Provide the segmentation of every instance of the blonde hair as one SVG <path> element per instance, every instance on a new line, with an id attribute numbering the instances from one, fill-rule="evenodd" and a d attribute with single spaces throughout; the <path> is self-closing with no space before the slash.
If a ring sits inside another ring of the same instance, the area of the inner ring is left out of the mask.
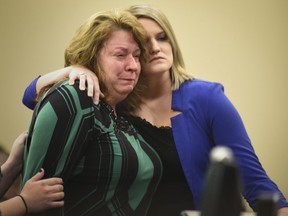
<path id="1" fill-rule="evenodd" d="M 193 78 L 192 74 L 191 74 L 186 71 L 184 62 L 180 48 L 171 25 L 164 13 L 162 12 L 158 9 L 150 5 L 146 4 L 136 4 L 129 7 L 128 11 L 138 18 L 148 18 L 153 20 L 163 29 L 167 36 L 169 40 L 172 47 L 173 57 L 173 62 L 172 66 L 170 70 L 170 75 L 172 82 L 172 88 L 173 90 L 178 89 L 181 84 L 185 81 Z"/>
<path id="2" fill-rule="evenodd" d="M 89 69 L 95 73 L 98 78 L 101 91 L 104 93 L 105 97 L 109 97 L 109 93 L 104 83 L 104 72 L 99 68 L 98 57 L 99 53 L 104 44 L 113 32 L 119 30 L 124 30 L 131 33 L 134 39 L 138 45 L 141 51 L 141 55 L 140 58 L 145 58 L 146 33 L 142 26 L 138 21 L 136 17 L 126 10 L 116 10 L 112 11 L 105 11 L 96 13 L 86 20 L 78 29 L 65 51 L 65 66 L 76 65 L 81 65 Z M 141 85 L 137 83 L 133 91 L 129 95 L 126 101 L 133 106 L 138 103 L 139 93 L 141 90 Z"/>

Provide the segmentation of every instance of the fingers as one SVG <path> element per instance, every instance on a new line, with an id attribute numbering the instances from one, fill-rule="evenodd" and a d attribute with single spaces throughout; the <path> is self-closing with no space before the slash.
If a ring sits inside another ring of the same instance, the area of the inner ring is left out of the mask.
<path id="1" fill-rule="evenodd" d="M 75 64 L 72 68 L 70 73 L 69 74 L 69 84 L 72 85 L 75 83 L 75 80 L 79 80 L 79 88 L 80 90 L 84 90 L 87 89 L 87 94 L 89 97 L 93 97 L 93 102 L 96 104 L 100 103 L 99 102 L 99 98 L 103 98 L 104 96 L 100 89 L 99 82 L 98 78 L 96 77 L 95 73 L 94 73 L 88 69 L 82 66 L 76 65 Z"/>
<path id="2" fill-rule="evenodd" d="M 37 181 L 43 178 L 44 174 L 44 170 L 42 167 L 41 170 L 36 174 L 28 181 L 32 181 L 31 182 Z"/>
<path id="3" fill-rule="evenodd" d="M 14 142 L 15 143 L 19 143 L 24 144 L 28 136 L 28 132 L 26 131 L 23 132 L 18 136 Z"/>
<path id="4" fill-rule="evenodd" d="M 76 65 L 72 66 L 71 65 L 71 70 L 69 72 L 69 83 L 70 85 L 74 85 L 75 81 L 76 80 L 80 80 L 81 82 L 80 77 L 81 79 L 80 74 L 84 72 L 83 71 L 82 66 Z M 79 88 L 82 90 L 83 90 L 83 89 Z M 83 86 L 81 87 L 83 88 Z M 82 81 L 83 83 L 83 80 Z M 85 85 L 84 86 L 85 88 Z"/>
<path id="5" fill-rule="evenodd" d="M 90 79 L 90 75 L 87 79 L 87 73 L 85 73 L 83 68 L 80 66 L 75 66 L 77 65 L 73 66 L 70 73 L 69 74 L 69 84 L 74 86 L 75 80 L 79 80 L 79 89 L 81 90 L 85 90 L 86 88 L 86 82 L 87 80 L 87 84 L 91 78 Z M 91 91 L 90 89 L 90 94 L 94 93 L 93 92 L 93 90 Z M 90 88 L 91 90 L 91 86 L 90 84 Z M 91 94 L 90 96 L 92 96 Z M 89 85 L 88 86 L 89 88 Z M 92 87 L 93 89 L 93 86 Z"/>
<path id="6" fill-rule="evenodd" d="M 87 77 L 87 94 L 89 97 L 93 97 L 94 93 L 95 86 L 94 88 L 93 84 L 93 80 L 89 77 Z"/>
<path id="7" fill-rule="evenodd" d="M 87 93 L 89 97 L 93 97 L 93 101 L 96 105 L 97 104 L 99 103 L 99 99 L 104 97 L 104 96 L 100 89 L 99 82 L 98 78 L 96 76 L 88 74 L 88 75 L 84 76 L 86 77 L 87 89 Z"/>
<path id="8" fill-rule="evenodd" d="M 7 160 L 8 163 L 12 165 L 13 168 L 18 167 L 19 167 L 20 170 L 23 162 L 23 156 L 25 143 L 28 136 L 27 131 L 23 132 L 19 135 L 18 136 L 13 143 L 9 156 Z"/>
<path id="9" fill-rule="evenodd" d="M 75 80 L 76 80 L 80 79 L 78 78 L 78 74 L 72 71 L 69 73 L 69 85 L 74 85 Z"/>
<path id="10" fill-rule="evenodd" d="M 60 201 L 55 201 L 50 203 L 49 206 L 51 208 L 58 208 L 64 206 L 64 200 L 58 200 Z"/>
<path id="11" fill-rule="evenodd" d="M 54 177 L 50 178 L 41 180 L 42 182 L 42 184 L 44 184 L 48 186 L 61 186 L 60 189 L 63 190 L 63 182 L 62 178 Z"/>
<path id="12" fill-rule="evenodd" d="M 99 103 L 99 99 L 104 97 L 104 96 L 100 89 L 98 78 L 94 76 L 87 76 L 87 83 L 88 89 L 87 87 L 88 95 L 88 96 L 93 97 L 93 101 L 96 105 L 97 104 Z"/>
<path id="13" fill-rule="evenodd" d="M 99 84 L 99 80 L 98 79 L 95 75 L 96 74 L 85 74 L 85 76 L 81 76 L 81 78 L 84 77 L 86 78 L 87 88 L 87 94 L 89 97 L 93 97 L 93 101 L 96 105 L 97 104 L 99 103 L 99 99 L 104 97 L 104 94 L 101 92 Z"/>
<path id="14" fill-rule="evenodd" d="M 23 132 L 20 134 L 21 139 L 23 139 L 25 141 L 26 140 L 28 135 L 28 131 L 27 130 Z"/>
<path id="15" fill-rule="evenodd" d="M 49 193 L 55 193 L 62 192 L 64 189 L 63 183 L 61 178 L 53 178 L 49 179 L 46 179 L 50 181 L 46 181 L 45 184 L 47 185 Z"/>
<path id="16" fill-rule="evenodd" d="M 62 178 L 57 177 L 53 177 L 45 179 L 42 179 L 44 175 L 44 170 L 42 167 L 41 170 L 36 174 L 29 180 L 27 181 L 31 183 L 39 181 L 37 182 L 43 186 L 43 187 L 46 186 L 46 190 L 50 192 L 51 193 L 60 192 L 58 191 L 63 191 L 64 187 L 63 186 L 63 182 Z"/>
<path id="17" fill-rule="evenodd" d="M 62 184 L 59 184 L 59 182 L 63 182 L 58 180 L 63 180 L 59 178 L 52 178 L 49 184 L 53 184 L 54 185 L 49 186 L 47 189 L 47 193 L 48 199 L 46 200 L 50 203 L 47 204 L 52 208 L 60 207 L 64 205 L 64 188 Z M 58 184 L 55 184 L 53 183 L 57 183 Z"/>
<path id="18" fill-rule="evenodd" d="M 39 191 L 46 192 L 44 193 L 50 194 L 52 200 L 58 200 L 63 198 L 64 196 L 64 192 L 63 181 L 61 178 L 55 177 L 50 178 L 46 179 L 42 179 L 44 175 L 44 171 L 42 168 L 40 172 L 39 172 L 30 179 L 27 183 L 31 185 L 32 185 L 33 183 L 34 187 L 38 187 Z"/>
<path id="19" fill-rule="evenodd" d="M 63 200 L 64 196 L 63 187 L 62 185 L 62 189 L 60 188 L 56 189 L 59 191 L 55 192 L 50 191 L 49 198 L 51 201 L 58 201 Z"/>
<path id="20" fill-rule="evenodd" d="M 83 91 L 84 90 L 86 89 L 86 83 L 87 75 L 86 77 L 85 72 L 84 74 L 83 72 L 79 74 L 79 89 Z"/>

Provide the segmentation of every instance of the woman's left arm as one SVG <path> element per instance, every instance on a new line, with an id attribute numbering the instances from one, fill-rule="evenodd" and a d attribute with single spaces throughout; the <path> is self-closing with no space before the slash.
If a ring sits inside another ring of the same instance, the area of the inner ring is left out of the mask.
<path id="1" fill-rule="evenodd" d="M 284 196 L 277 186 L 268 176 L 261 164 L 254 150 L 242 120 L 238 112 L 234 106 L 226 96 L 221 88 L 215 88 L 215 89 L 211 97 L 211 104 L 208 106 L 211 107 L 210 116 L 212 124 L 212 130 L 213 138 L 217 146 L 218 145 L 224 145 L 231 148 L 239 165 L 240 174 L 243 185 L 243 194 L 254 211 L 257 209 L 257 201 L 258 197 L 261 193 L 268 192 L 278 193 L 280 197 L 279 208 L 288 207 L 288 203 Z"/>
<path id="2" fill-rule="evenodd" d="M 36 98 L 41 89 L 47 86 L 55 83 L 60 80 L 69 79 L 69 84 L 72 85 L 74 84 L 75 80 L 79 80 L 79 90 L 87 90 L 87 94 L 89 97 L 93 97 L 94 103 L 98 105 L 99 97 L 104 97 L 100 90 L 99 86 L 98 79 L 94 73 L 88 69 L 82 66 L 77 65 L 70 66 L 50 72 L 42 76 L 39 76 L 32 81 L 27 87 L 24 92 L 22 99 L 22 103 L 29 108 L 33 110 L 36 104 Z"/>

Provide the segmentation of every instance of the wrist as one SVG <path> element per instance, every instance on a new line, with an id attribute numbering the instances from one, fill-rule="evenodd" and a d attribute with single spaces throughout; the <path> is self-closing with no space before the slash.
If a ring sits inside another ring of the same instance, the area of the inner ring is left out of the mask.
<path id="1" fill-rule="evenodd" d="M 22 201 L 24 208 L 24 212 L 23 210 L 24 215 L 27 215 L 28 213 L 28 207 L 26 201 L 22 195 L 20 194 L 16 196 L 20 199 L 21 199 L 21 203 Z"/>
<path id="2" fill-rule="evenodd" d="M 52 84 L 54 84 L 60 80 L 64 78 L 68 79 L 69 77 L 70 71 L 72 67 L 73 66 L 68 66 L 64 68 L 62 68 L 60 69 L 46 74 L 41 76 L 37 81 L 36 84 L 36 89 L 37 95 L 41 90 L 41 89 Z"/>
<path id="3" fill-rule="evenodd" d="M 16 160 L 11 159 L 7 158 L 9 159 L 1 166 L 1 171 L 3 176 L 5 172 L 6 174 L 6 171 L 10 173 L 18 173 L 16 174 L 20 173 L 23 165 L 23 162 L 19 160 L 14 159 Z"/>

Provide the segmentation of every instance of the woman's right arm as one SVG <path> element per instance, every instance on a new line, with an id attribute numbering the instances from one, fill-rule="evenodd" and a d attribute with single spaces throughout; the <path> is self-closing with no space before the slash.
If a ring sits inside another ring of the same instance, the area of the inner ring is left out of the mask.
<path id="1" fill-rule="evenodd" d="M 93 97 L 94 104 L 98 104 L 99 100 L 99 97 L 103 95 L 100 90 L 99 86 L 98 79 L 94 73 L 88 69 L 82 66 L 77 65 L 73 65 L 46 74 L 42 76 L 38 76 L 37 78 L 33 80 L 25 90 L 24 94 L 22 98 L 22 103 L 29 108 L 33 110 L 36 104 L 36 98 L 38 94 L 42 88 L 48 85 L 53 84 L 60 80 L 69 79 L 69 85 L 73 85 L 75 80 L 79 80 L 79 90 L 85 90 L 87 84 L 87 94 L 89 97 Z"/>

